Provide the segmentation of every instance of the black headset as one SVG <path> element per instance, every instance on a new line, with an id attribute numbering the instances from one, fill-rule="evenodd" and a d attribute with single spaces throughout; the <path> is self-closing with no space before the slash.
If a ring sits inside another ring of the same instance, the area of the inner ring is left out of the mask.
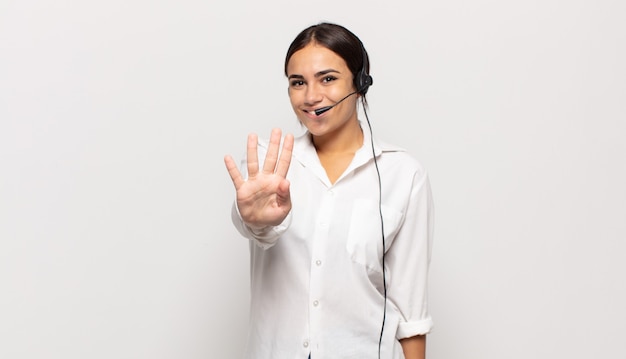
<path id="1" fill-rule="evenodd" d="M 361 99 L 365 109 L 366 105 L 365 100 L 363 96 L 367 93 L 368 88 L 373 84 L 373 79 L 368 73 L 369 63 L 367 54 L 363 45 L 359 40 L 362 52 L 362 56 L 363 60 L 361 69 L 354 75 L 353 83 L 356 89 L 356 90 L 345 96 L 340 100 L 334 103 L 333 105 L 327 106 L 310 111 L 313 112 L 318 116 L 338 105 L 349 97 L 353 95 L 358 94 L 362 96 Z M 365 112 L 366 118 L 367 116 L 367 112 Z M 368 123 L 369 125 L 369 118 Z"/>
<path id="2" fill-rule="evenodd" d="M 359 39 L 362 52 L 363 63 L 361 69 L 357 73 L 354 80 L 356 89 L 359 94 L 364 95 L 367 93 L 369 86 L 373 85 L 373 80 L 372 76 L 370 76 L 368 72 L 369 66 L 368 56 L 363 44 Z"/>

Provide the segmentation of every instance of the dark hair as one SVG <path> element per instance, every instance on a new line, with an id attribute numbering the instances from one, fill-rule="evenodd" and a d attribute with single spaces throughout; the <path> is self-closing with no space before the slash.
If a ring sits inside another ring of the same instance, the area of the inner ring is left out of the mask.
<path id="1" fill-rule="evenodd" d="M 328 23 L 320 23 L 309 27 L 298 34 L 289 47 L 286 55 L 284 68 L 285 76 L 287 76 L 287 66 L 290 59 L 294 53 L 313 42 L 327 48 L 335 53 L 345 61 L 353 76 L 353 83 L 355 88 L 363 97 L 363 102 L 368 88 L 359 85 L 359 73 L 363 70 L 366 72 L 362 75 L 369 75 L 369 59 L 366 51 L 360 39 L 350 31 L 344 27 L 336 24 Z"/>

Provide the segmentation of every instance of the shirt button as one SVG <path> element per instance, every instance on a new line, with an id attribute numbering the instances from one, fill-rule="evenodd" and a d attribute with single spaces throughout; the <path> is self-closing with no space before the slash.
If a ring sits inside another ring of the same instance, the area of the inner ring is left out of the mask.
<path id="1" fill-rule="evenodd" d="M 316 308 L 319 304 L 319 301 L 317 300 L 316 299 L 313 303 L 313 304 Z"/>
<path id="2" fill-rule="evenodd" d="M 303 344 L 303 345 L 306 349 L 309 345 L 308 341 L 305 341 Z"/>
<path id="3" fill-rule="evenodd" d="M 316 260 L 315 264 L 318 266 L 321 266 L 322 262 L 321 260 Z"/>
<path id="4" fill-rule="evenodd" d="M 331 190 L 329 190 L 328 193 L 331 197 L 332 196 L 334 195 L 334 192 Z"/>

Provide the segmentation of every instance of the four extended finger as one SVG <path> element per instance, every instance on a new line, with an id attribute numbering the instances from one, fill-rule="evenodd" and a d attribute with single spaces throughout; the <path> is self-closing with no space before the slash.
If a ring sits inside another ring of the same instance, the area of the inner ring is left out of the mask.
<path id="1" fill-rule="evenodd" d="M 248 176 L 256 176 L 259 170 L 258 155 L 258 138 L 256 134 L 253 133 L 248 135 L 247 146 L 247 160 Z"/>
<path id="2" fill-rule="evenodd" d="M 244 180 L 234 160 L 231 156 L 228 155 L 224 157 L 224 162 L 236 190 L 238 190 L 245 181 Z"/>
<path id="3" fill-rule="evenodd" d="M 289 168 L 292 155 L 293 147 L 294 143 L 294 139 L 293 135 L 289 134 L 285 136 L 280 156 L 276 170 L 276 174 L 282 177 L 286 177 Z"/>
<path id="4" fill-rule="evenodd" d="M 271 131 L 270 141 L 267 153 L 265 159 L 263 167 L 263 172 L 267 174 L 271 174 L 275 172 L 276 164 L 277 163 L 280 144 L 282 133 L 280 129 L 276 128 Z"/>

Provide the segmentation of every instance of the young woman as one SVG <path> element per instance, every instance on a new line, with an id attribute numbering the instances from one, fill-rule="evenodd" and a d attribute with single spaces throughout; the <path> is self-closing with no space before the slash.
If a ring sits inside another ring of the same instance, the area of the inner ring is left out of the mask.
<path id="1" fill-rule="evenodd" d="M 303 30 L 289 46 L 285 62 L 285 73 L 289 82 L 289 96 L 293 110 L 306 132 L 297 139 L 274 128 L 268 141 L 260 141 L 254 133 L 248 136 L 246 158 L 239 169 L 232 157 L 226 155 L 225 163 L 237 192 L 232 214 L 233 221 L 239 232 L 250 240 L 251 270 L 251 305 L 246 357 L 252 359 L 338 359 L 355 358 L 416 359 L 425 357 L 425 336 L 433 326 L 427 304 L 427 280 L 433 233 L 433 205 L 428 176 L 423 167 L 403 149 L 372 139 L 371 126 L 364 127 L 358 116 L 358 102 L 366 106 L 365 95 L 372 81 L 367 53 L 359 38 L 341 25 L 322 23 Z"/>

